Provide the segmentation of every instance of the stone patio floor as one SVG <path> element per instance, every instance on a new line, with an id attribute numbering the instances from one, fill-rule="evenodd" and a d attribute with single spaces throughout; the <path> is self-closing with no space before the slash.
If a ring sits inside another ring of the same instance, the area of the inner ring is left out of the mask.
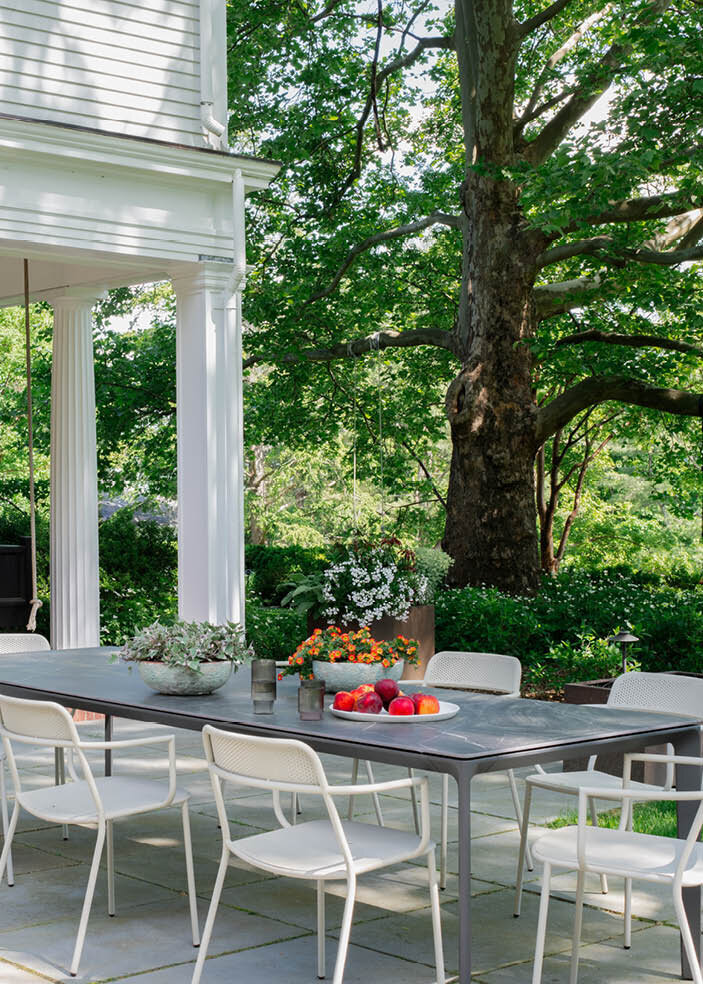
<path id="1" fill-rule="evenodd" d="M 74 980 L 82 983 L 116 981 L 132 984 L 189 984 L 197 952 L 191 947 L 179 811 L 168 810 L 115 824 L 117 916 L 108 918 L 104 872 L 98 883 L 79 978 L 70 978 L 68 971 L 95 835 L 94 831 L 73 826 L 66 842 L 59 829 L 23 814 L 13 848 L 16 874 L 15 887 L 0 886 L 0 984 L 34 984 Z M 203 976 L 203 984 L 312 984 L 316 980 L 315 903 L 313 886 L 234 865 L 230 869 Z M 478 777 L 473 783 L 473 851 L 474 979 L 481 984 L 527 984 L 531 979 L 539 884 L 538 871 L 528 875 L 521 919 L 512 917 L 513 888 L 519 838 L 506 777 L 495 774 Z M 431 926 L 425 873 L 420 865 L 409 864 L 361 879 L 345 979 L 346 984 L 429 984 L 434 981 Z M 587 888 L 579 984 L 650 984 L 678 980 L 679 944 L 671 899 L 657 886 L 635 886 L 632 950 L 622 949 L 622 884 L 613 879 L 609 894 L 601 895 L 596 878 Z M 219 859 L 221 840 L 199 735 L 182 731 L 177 735 L 179 784 L 190 790 L 195 869 L 202 929 Z M 575 877 L 569 873 L 555 879 L 560 891 L 551 904 L 543 982 L 567 982 Z M 449 882 L 442 898 L 444 949 L 448 975 L 457 973 L 457 854 L 455 800 L 450 811 Z M 275 826 L 269 796 L 230 788 L 229 811 L 235 837 Z M 116 755 L 114 770 L 163 777 L 167 763 L 163 751 L 153 748 Z M 538 836 L 542 825 L 574 804 L 569 798 L 538 791 L 532 804 L 533 836 Z M 343 886 L 334 885 L 327 906 L 327 971 L 331 977 L 342 910 Z M 21 760 L 26 784 L 41 783 L 53 770 L 53 757 L 31 752 Z M 383 805 L 386 823 L 410 828 L 412 816 L 407 799 L 384 796 Z M 331 780 L 349 782 L 350 762 L 342 758 L 324 759 Z M 158 727 L 118 720 L 115 738 L 158 732 Z M 370 801 L 357 800 L 357 815 L 374 822 Z M 399 771 L 378 764 L 376 779 L 396 777 Z M 303 800 L 304 819 L 317 814 L 313 801 Z M 101 725 L 82 726 L 86 736 L 101 737 Z M 439 804 L 440 780 L 432 776 L 432 801 Z M 438 840 L 439 809 L 432 811 Z"/>

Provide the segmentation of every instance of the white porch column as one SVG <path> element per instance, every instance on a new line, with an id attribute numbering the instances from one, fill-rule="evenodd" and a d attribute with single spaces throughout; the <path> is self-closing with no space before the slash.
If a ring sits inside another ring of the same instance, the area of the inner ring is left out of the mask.
<path id="1" fill-rule="evenodd" d="M 99 295 L 95 289 L 68 288 L 51 298 L 54 314 L 51 417 L 51 630 L 52 647 L 60 649 L 99 645 L 100 625 L 99 600 L 97 469 L 95 395 L 93 360 L 92 309 Z"/>
<path id="2" fill-rule="evenodd" d="M 229 295 L 233 269 L 227 263 L 207 262 L 194 265 L 191 271 L 173 278 L 177 301 L 177 399 L 179 575 L 179 613 L 184 619 L 222 623 L 229 620 L 244 624 L 243 467 L 241 355 L 241 323 L 239 294 Z"/>

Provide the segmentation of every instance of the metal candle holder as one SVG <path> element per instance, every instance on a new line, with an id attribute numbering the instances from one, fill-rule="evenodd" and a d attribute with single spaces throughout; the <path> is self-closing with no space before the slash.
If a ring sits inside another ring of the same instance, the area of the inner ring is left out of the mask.
<path id="1" fill-rule="evenodd" d="M 254 714 L 262 714 L 273 713 L 273 708 L 276 697 L 276 664 L 274 660 L 256 659 L 251 662 L 251 695 L 253 703 Z"/>
<path id="2" fill-rule="evenodd" d="M 323 680 L 315 679 L 309 679 L 305 680 L 301 680 L 298 692 L 298 707 L 299 715 L 302 720 L 319 720 L 323 717 L 325 689 L 325 684 Z"/>

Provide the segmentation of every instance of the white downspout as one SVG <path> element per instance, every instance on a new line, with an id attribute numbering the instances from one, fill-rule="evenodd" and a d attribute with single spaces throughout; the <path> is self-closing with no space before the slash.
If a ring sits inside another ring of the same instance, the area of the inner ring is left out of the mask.
<path id="1" fill-rule="evenodd" d="M 226 128 L 224 124 L 214 118 L 213 111 L 214 100 L 212 82 L 211 47 L 213 19 L 211 5 L 211 0 L 200 0 L 199 20 L 200 26 L 200 102 L 201 122 L 205 130 L 216 138 L 214 142 L 216 149 L 222 148 L 222 138 Z"/>
<path id="2" fill-rule="evenodd" d="M 241 317 L 241 293 L 244 289 L 246 276 L 245 209 L 245 184 L 241 169 L 234 171 L 232 190 L 233 222 L 233 269 L 224 293 L 225 323 L 229 343 L 226 347 L 232 362 L 227 368 L 227 376 L 235 392 L 227 422 L 230 469 L 229 485 L 231 492 L 227 509 L 232 520 L 228 525 L 229 532 L 228 555 L 234 562 L 229 568 L 228 586 L 229 606 L 235 620 L 245 629 L 244 528 L 244 462 Z"/>

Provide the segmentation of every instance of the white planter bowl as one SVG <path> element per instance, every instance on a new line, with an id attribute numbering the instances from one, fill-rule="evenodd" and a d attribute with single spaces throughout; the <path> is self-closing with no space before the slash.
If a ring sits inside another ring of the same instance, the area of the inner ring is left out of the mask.
<path id="1" fill-rule="evenodd" d="M 343 662 L 332 663 L 324 661 L 313 660 L 312 665 L 315 678 L 325 681 L 326 692 L 350 691 L 365 683 L 374 683 L 379 680 L 389 678 L 400 681 L 404 666 L 404 660 L 399 660 L 389 667 L 385 667 L 380 664 L 370 664 Z"/>
<path id="2" fill-rule="evenodd" d="M 202 695 L 211 693 L 225 684 L 232 673 L 233 663 L 226 661 L 215 661 L 201 664 L 199 672 L 194 671 L 187 667 L 152 661 L 136 661 L 142 679 L 147 686 L 159 693 L 170 695 Z"/>

